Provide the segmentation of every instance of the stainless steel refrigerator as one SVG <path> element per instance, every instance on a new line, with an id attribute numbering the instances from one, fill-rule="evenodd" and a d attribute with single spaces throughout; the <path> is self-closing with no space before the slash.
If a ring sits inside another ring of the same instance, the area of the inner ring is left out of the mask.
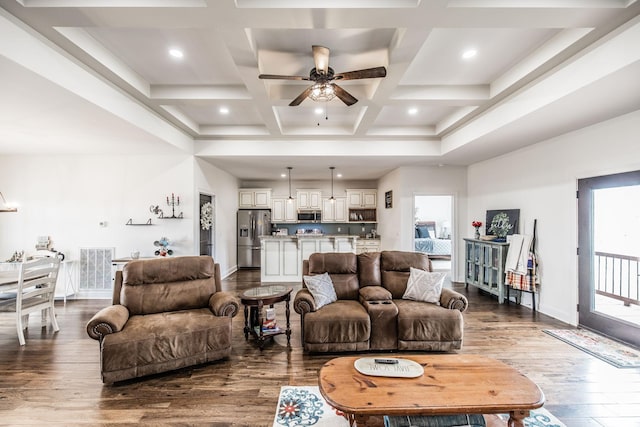
<path id="1" fill-rule="evenodd" d="M 237 217 L 237 262 L 238 268 L 259 268 L 261 265 L 261 249 L 259 236 L 264 235 L 269 235 L 271 232 L 271 210 L 243 210 L 238 210 Z"/>

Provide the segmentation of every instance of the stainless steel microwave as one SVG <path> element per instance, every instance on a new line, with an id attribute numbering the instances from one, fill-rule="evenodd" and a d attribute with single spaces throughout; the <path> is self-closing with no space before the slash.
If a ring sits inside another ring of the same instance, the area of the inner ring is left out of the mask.
<path id="1" fill-rule="evenodd" d="M 298 222 L 320 222 L 321 220 L 321 211 L 317 210 L 307 210 L 303 211 L 299 211 L 297 217 Z"/>

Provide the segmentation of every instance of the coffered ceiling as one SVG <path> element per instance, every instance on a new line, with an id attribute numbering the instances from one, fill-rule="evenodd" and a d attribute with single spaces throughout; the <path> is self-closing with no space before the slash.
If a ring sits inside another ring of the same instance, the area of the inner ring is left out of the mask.
<path id="1" fill-rule="evenodd" d="M 375 179 L 402 165 L 466 165 L 640 108 L 640 4 L 633 0 L 91 0 L 0 0 L 0 92 L 0 153 L 51 153 L 160 152 L 184 151 L 193 153 L 244 180 L 275 179 L 286 166 L 295 166 L 297 179 L 326 179 L 329 164 L 345 170 L 345 179 Z M 343 81 L 338 84 L 359 100 L 348 107 L 337 99 L 324 103 L 307 99 L 295 108 L 287 105 L 309 85 L 308 81 L 258 79 L 259 73 L 308 76 L 313 65 L 312 44 L 330 48 L 330 65 L 337 73 L 380 66 L 387 67 L 386 78 Z M 170 48 L 181 51 L 182 59 L 169 55 Z"/>

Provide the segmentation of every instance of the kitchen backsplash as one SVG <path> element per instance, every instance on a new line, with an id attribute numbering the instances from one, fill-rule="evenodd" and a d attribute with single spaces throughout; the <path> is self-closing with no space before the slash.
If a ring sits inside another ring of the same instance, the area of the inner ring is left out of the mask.
<path id="1" fill-rule="evenodd" d="M 331 224 L 327 223 L 305 223 L 287 224 L 284 223 L 280 224 L 275 224 L 275 228 L 280 229 L 287 229 L 287 235 L 295 235 L 299 229 L 302 230 L 320 230 L 320 234 L 328 234 L 335 235 L 339 234 L 350 235 L 365 236 L 372 233 L 372 230 L 376 230 L 376 224 L 341 224 L 335 223 Z"/>

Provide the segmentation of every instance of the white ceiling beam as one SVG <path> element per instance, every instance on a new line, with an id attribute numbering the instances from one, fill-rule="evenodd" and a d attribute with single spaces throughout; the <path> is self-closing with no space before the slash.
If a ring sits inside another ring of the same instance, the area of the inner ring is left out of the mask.
<path id="1" fill-rule="evenodd" d="M 358 124 L 358 127 L 355 132 L 356 135 L 366 135 L 368 129 L 374 126 L 376 120 L 381 111 L 384 104 L 396 90 L 403 76 L 425 41 L 431 32 L 431 28 L 410 29 L 398 28 L 395 32 L 388 50 L 388 62 L 389 66 L 386 77 L 380 80 L 377 88 L 371 100 L 367 113 Z"/>
<path id="2" fill-rule="evenodd" d="M 193 139 L 126 94 L 89 70 L 84 66 L 20 21 L 0 8 L 0 54 L 54 83 L 145 131 L 163 141 L 188 152 L 193 152 Z"/>
<path id="3" fill-rule="evenodd" d="M 172 105 L 161 105 L 160 107 L 173 116 L 177 120 L 194 132 L 197 135 L 200 131 L 200 127 L 198 123 L 193 120 L 188 116 L 182 112 L 179 108 Z"/>
<path id="4" fill-rule="evenodd" d="M 270 141 L 268 145 L 261 141 L 235 140 L 234 141 L 200 140 L 196 142 L 195 154 L 199 156 L 214 156 L 218 157 L 250 155 L 255 156 L 329 156 L 336 155 L 350 157 L 360 157 L 364 155 L 372 157 L 387 156 L 399 157 L 404 156 L 438 156 L 440 152 L 440 145 L 438 141 L 398 141 L 389 139 L 377 141 L 368 140 L 340 141 L 320 139 L 305 141 L 292 141 L 280 140 Z"/>
<path id="5" fill-rule="evenodd" d="M 367 135 L 374 136 L 395 136 L 399 137 L 414 136 L 436 136 L 435 127 L 433 126 L 388 126 L 386 127 L 372 127 L 367 133 Z"/>
<path id="6" fill-rule="evenodd" d="M 554 57 L 558 55 L 592 31 L 592 28 L 574 28 L 572 29 L 566 29 L 560 32 L 502 75 L 491 83 L 490 96 L 494 97 L 501 93 L 531 73 L 536 69 L 549 61 Z"/>
<path id="7" fill-rule="evenodd" d="M 609 34 L 583 51 L 500 103 L 471 122 L 443 138 L 443 153 L 449 152 L 484 136 L 523 117 L 555 102 L 615 72 L 640 60 L 640 49 L 630 49 L 629 46 L 640 46 L 640 17 L 637 17 Z"/>
<path id="8" fill-rule="evenodd" d="M 458 109 L 453 113 L 441 120 L 436 126 L 436 134 L 441 135 L 448 130 L 454 126 L 469 115 L 479 107 L 475 106 L 466 106 Z"/>
<path id="9" fill-rule="evenodd" d="M 150 93 L 150 85 L 145 79 L 134 71 L 115 55 L 92 37 L 88 32 L 81 28 L 69 27 L 56 27 L 55 29 L 62 35 L 100 63 L 147 98 Z"/>
<path id="10" fill-rule="evenodd" d="M 200 135 L 205 137 L 208 136 L 238 136 L 242 137 L 255 136 L 268 136 L 269 133 L 266 127 L 258 125 L 254 126 L 244 125 L 227 125 L 223 126 L 209 125 L 201 125 L 199 128 Z"/>
<path id="11" fill-rule="evenodd" d="M 490 99 L 490 89 L 489 85 L 449 85 L 429 86 L 401 85 L 396 88 L 391 97 L 394 100 L 412 100 L 431 101 L 436 100 L 459 101 L 465 101 L 476 102 Z"/>
<path id="12" fill-rule="evenodd" d="M 636 0 L 541 0 L 451 0 L 449 4 L 451 8 L 624 8 Z"/>
<path id="13" fill-rule="evenodd" d="M 250 100 L 251 96 L 244 86 L 238 85 L 151 85 L 150 92 L 150 99 L 159 100 Z"/>
<path id="14" fill-rule="evenodd" d="M 409 8 L 416 7 L 420 4 L 420 0 L 367 0 L 365 4 L 360 0 L 267 0 L 236 0 L 237 7 L 242 8 L 256 8 L 260 9 L 269 8 L 283 8 L 287 9 L 292 8 L 358 8 Z"/>
<path id="15" fill-rule="evenodd" d="M 25 7 L 53 8 L 82 7 L 100 8 L 115 7 L 120 8 L 124 7 L 135 8 L 154 8 L 159 7 L 163 8 L 207 7 L 206 0 L 16 0 Z"/>

